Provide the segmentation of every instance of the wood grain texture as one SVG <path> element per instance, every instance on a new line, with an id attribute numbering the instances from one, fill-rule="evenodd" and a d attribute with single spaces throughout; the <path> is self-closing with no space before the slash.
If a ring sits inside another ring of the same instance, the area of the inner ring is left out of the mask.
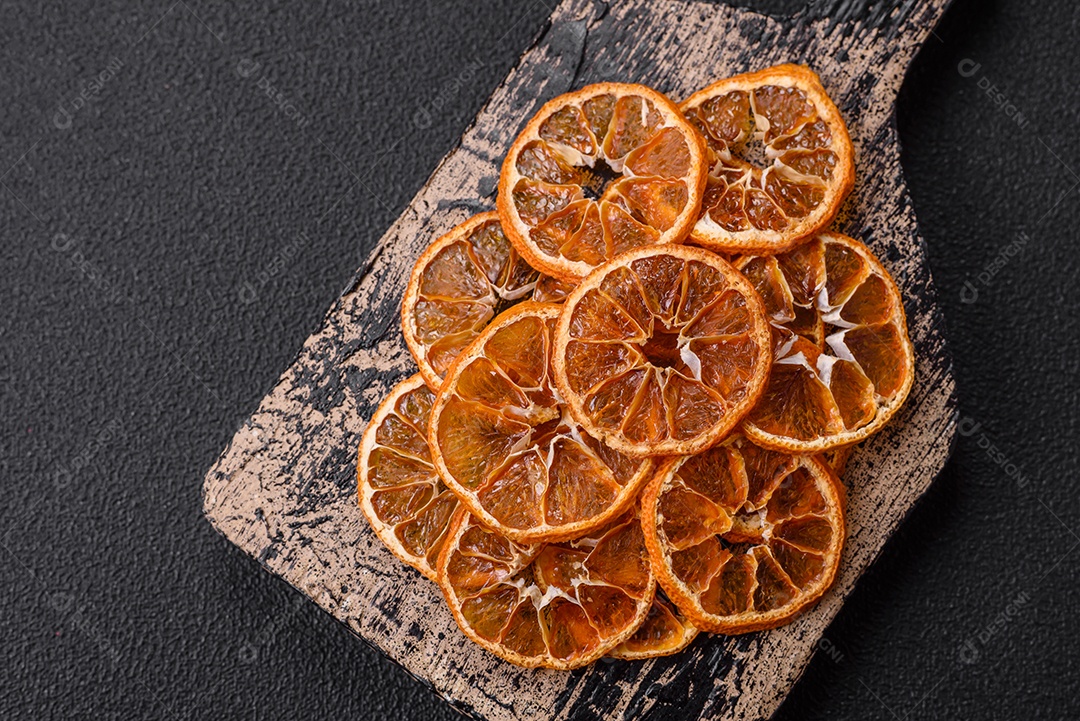
<path id="1" fill-rule="evenodd" d="M 946 462 L 955 428 L 953 378 L 925 250 L 902 176 L 894 119 L 895 96 L 908 65 L 948 1 L 883 3 L 820 0 L 805 14 L 781 21 L 725 6 L 683 2 L 563 0 L 548 25 L 395 224 L 254 415 L 240 429 L 204 481 L 206 517 L 223 534 L 467 714 L 488 719 L 558 719 L 665 718 L 754 719 L 770 716 L 803 670 L 825 628 L 894 529 Z M 372 534 L 356 505 L 355 454 L 367 418 L 395 382 L 415 371 L 398 327 L 398 305 L 413 262 L 427 243 L 473 213 L 492 207 L 500 159 L 517 131 L 546 99 L 600 79 L 651 84 L 678 101 L 716 78 L 781 62 L 804 62 L 815 69 L 847 120 L 856 150 L 857 185 L 834 227 L 869 243 L 902 287 L 917 363 L 915 387 L 902 413 L 854 454 L 845 475 L 849 496 L 849 539 L 839 581 L 817 606 L 783 629 L 734 638 L 702 636 L 681 655 L 648 662 L 604 661 L 573 673 L 514 668 L 469 643 L 457 629 L 436 587 L 392 557 Z"/>

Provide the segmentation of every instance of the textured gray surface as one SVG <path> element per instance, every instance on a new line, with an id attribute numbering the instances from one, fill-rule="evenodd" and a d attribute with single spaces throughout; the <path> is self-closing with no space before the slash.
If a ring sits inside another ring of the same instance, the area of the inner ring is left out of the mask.
<path id="1" fill-rule="evenodd" d="M 412 4 L 409 11 L 307 7 L 287 12 L 163 3 L 159 6 L 4 8 L 0 24 L 3 169 L 0 308 L 4 507 L 0 512 L 5 677 L 0 682 L 0 716 L 13 717 L 453 718 L 451 711 L 221 539 L 201 519 L 198 489 L 202 473 L 320 320 L 322 312 L 544 21 L 546 7 Z M 1072 242 L 1080 215 L 1073 187 L 1078 160 L 1075 34 L 1079 11 L 1067 2 L 1031 4 L 958 0 L 901 95 L 900 126 L 906 172 L 949 320 L 963 415 L 982 426 L 960 441 L 954 461 L 901 529 L 827 634 L 829 642 L 778 716 L 785 718 L 1064 718 L 1076 716 L 1075 583 L 1080 502 L 1076 499 L 1077 301 L 1069 292 L 1078 270 Z M 65 130 L 53 117 L 117 57 L 124 64 Z M 1022 231 L 1030 238 L 987 284 L 977 277 Z M 979 85 L 995 85 L 1028 119 L 1023 129 Z M 281 109 L 263 90 L 268 82 L 297 109 Z M 956 71 L 966 57 L 982 65 L 968 78 Z M 966 280 L 980 291 L 974 303 L 960 296 Z M 982 447 L 992 443 L 1005 457 L 1000 464 Z M 446 119 L 428 126 L 424 109 Z"/>

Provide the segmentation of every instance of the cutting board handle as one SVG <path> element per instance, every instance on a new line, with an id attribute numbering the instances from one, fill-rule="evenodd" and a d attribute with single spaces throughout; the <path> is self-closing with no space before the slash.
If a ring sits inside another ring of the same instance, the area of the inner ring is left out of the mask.
<path id="1" fill-rule="evenodd" d="M 904 73 L 920 46 L 933 31 L 951 0 L 811 0 L 806 8 L 789 18 L 788 22 L 794 25 L 817 25 L 829 34 L 838 33 L 850 39 L 850 47 L 858 46 L 889 54 L 891 69 Z"/>
<path id="2" fill-rule="evenodd" d="M 913 24 L 918 27 L 933 27 L 948 5 L 951 0 L 903 0 L 885 3 L 881 0 L 810 0 L 807 6 L 798 14 L 815 20 L 824 19 L 837 23 L 856 23 L 876 28 L 888 33 L 902 30 Z"/>

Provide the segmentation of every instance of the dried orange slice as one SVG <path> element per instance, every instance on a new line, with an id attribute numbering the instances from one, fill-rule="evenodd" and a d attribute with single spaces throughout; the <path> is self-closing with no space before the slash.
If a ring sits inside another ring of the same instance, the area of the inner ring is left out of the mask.
<path id="1" fill-rule="evenodd" d="M 447 369 L 456 357 L 499 312 L 532 294 L 539 274 L 523 260 L 506 239 L 496 212 L 478 214 L 457 226 L 430 245 L 415 263 L 402 303 L 402 325 L 405 341 L 428 385 L 437 390 Z"/>
<path id="2" fill-rule="evenodd" d="M 433 465 L 427 441 L 429 415 L 435 398 L 419 373 L 397 384 L 379 406 L 370 421 L 361 440 L 357 468 L 359 505 L 376 534 L 394 555 L 432 580 L 436 580 L 435 565 L 450 521 L 459 504 L 457 499 L 440 479 Z"/>
<path id="3" fill-rule="evenodd" d="M 699 633 L 699 629 L 691 624 L 681 610 L 667 599 L 659 588 L 656 594 L 645 620 L 633 635 L 609 653 L 609 657 L 627 660 L 642 660 L 674 654 L 686 648 Z"/>
<path id="4" fill-rule="evenodd" d="M 562 281 L 547 275 L 541 274 L 532 295 L 531 299 L 538 302 L 562 303 L 577 284 L 576 282 L 572 283 Z"/>
<path id="5" fill-rule="evenodd" d="M 567 299 L 555 332 L 554 379 L 571 412 L 586 431 L 620 452 L 634 456 L 691 454 L 715 444 L 744 417 L 764 389 L 770 358 L 770 334 L 764 307 L 753 287 L 727 262 L 700 247 L 670 245 L 641 248 L 624 254 L 590 274 Z"/>
<path id="6" fill-rule="evenodd" d="M 637 246 L 681 242 L 697 219 L 707 172 L 704 145 L 694 128 L 684 119 L 676 106 L 661 93 L 639 84 L 600 83 L 560 96 L 545 104 L 520 133 L 505 159 L 500 176 L 497 205 L 507 236 L 529 263 L 545 273 L 571 282 L 617 254 Z"/>
<path id="7" fill-rule="evenodd" d="M 821 458 L 832 470 L 837 477 L 842 477 L 853 452 L 856 444 L 845 445 L 821 453 Z"/>
<path id="8" fill-rule="evenodd" d="M 652 476 L 653 461 L 627 458 L 584 433 L 559 403 L 550 380 L 551 333 L 561 306 L 526 302 L 506 311 L 493 321 L 459 357 L 449 371 L 432 409 L 429 437 L 436 469 L 449 487 L 482 523 L 519 542 L 548 541 L 576 537 L 607 523 L 631 505 L 641 486 Z"/>
<path id="9" fill-rule="evenodd" d="M 910 391 L 914 373 L 914 352 L 908 336 L 902 299 L 893 279 L 865 245 L 842 234 L 827 232 L 788 252 L 777 256 L 740 258 L 735 264 L 762 295 L 773 329 L 773 364 L 767 388 L 743 424 L 745 433 L 762 445 L 804 453 L 817 452 L 856 442 L 879 430 L 900 407 Z"/>
<path id="10" fill-rule="evenodd" d="M 710 171 L 700 216 L 692 231 L 692 241 L 711 249 L 732 252 L 777 253 L 788 249 L 829 225 L 854 183 L 853 147 L 844 122 L 813 70 L 797 65 L 782 65 L 721 80 L 692 95 L 680 107 L 705 139 L 710 151 Z"/>
<path id="11" fill-rule="evenodd" d="M 521 666 L 572 669 L 589 664 L 631 636 L 644 621 L 651 607 L 656 588 L 636 513 L 628 513 L 605 528 L 578 540 L 525 546 L 512 541 L 480 524 L 472 515 L 459 508 L 439 562 L 439 581 L 454 617 L 467 637 L 501 658 Z"/>
<path id="12" fill-rule="evenodd" d="M 766 450 L 737 434 L 712 449 L 695 456 L 665 460 L 643 495 L 642 515 L 645 538 L 654 572 L 662 587 L 696 627 L 716 633 L 734 634 L 777 627 L 819 598 L 835 579 L 844 539 L 843 489 L 827 466 L 816 457 Z"/>

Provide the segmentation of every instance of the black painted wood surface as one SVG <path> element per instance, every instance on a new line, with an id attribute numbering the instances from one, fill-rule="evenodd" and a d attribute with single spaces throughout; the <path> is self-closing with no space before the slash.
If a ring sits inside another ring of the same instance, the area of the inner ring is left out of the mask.
<path id="1" fill-rule="evenodd" d="M 679 2 L 567 0 L 558 6 L 545 30 L 395 224 L 290 367 L 207 475 L 204 491 L 205 514 L 219 531 L 468 714 L 489 719 L 560 718 L 764 718 L 772 714 L 805 666 L 829 621 L 897 524 L 945 463 L 954 430 L 954 388 L 931 277 L 900 167 L 894 118 L 895 96 L 906 67 L 944 9 L 946 0 L 886 4 L 823 0 L 802 15 L 782 21 L 719 5 Z M 857 185 L 834 227 L 869 243 L 901 284 L 917 359 L 915 388 L 900 416 L 855 453 L 844 478 L 849 492 L 849 540 L 837 586 L 815 607 L 782 629 L 734 638 L 702 636 L 683 654 L 644 663 L 604 661 L 574 673 L 518 669 L 487 654 L 462 637 L 434 586 L 390 556 L 368 529 L 355 500 L 355 451 L 367 417 L 394 383 L 415 370 L 398 328 L 398 305 L 413 261 L 430 240 L 478 210 L 492 208 L 500 160 L 516 132 L 545 100 L 598 79 L 649 83 L 679 100 L 716 78 L 781 62 L 802 62 L 814 68 L 847 119 L 856 151 Z"/>

